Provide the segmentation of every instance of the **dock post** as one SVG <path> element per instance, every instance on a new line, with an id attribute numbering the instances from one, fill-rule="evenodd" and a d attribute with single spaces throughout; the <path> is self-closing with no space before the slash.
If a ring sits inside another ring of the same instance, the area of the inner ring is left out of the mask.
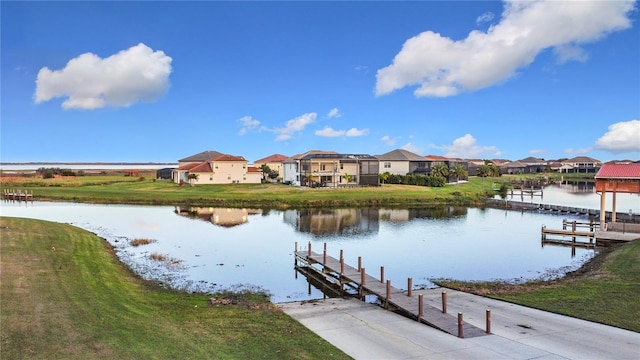
<path id="1" fill-rule="evenodd" d="M 446 314 L 447 312 L 447 295 L 446 291 L 443 291 L 442 294 L 442 312 Z"/>
<path id="2" fill-rule="evenodd" d="M 388 280 L 386 282 L 386 295 L 385 308 L 389 309 L 389 301 L 391 298 L 391 282 L 392 281 Z"/>
<path id="3" fill-rule="evenodd" d="M 380 269 L 380 282 L 383 283 L 384 283 L 384 266 L 381 266 Z"/>
<path id="4" fill-rule="evenodd" d="M 576 226 L 576 221 L 574 220 L 572 224 L 572 242 L 575 243 L 576 241 L 576 236 L 575 236 L 577 225 Z"/>
<path id="5" fill-rule="evenodd" d="M 360 255 L 358 258 L 358 272 L 360 272 L 362 268 L 362 259 Z"/>
<path id="6" fill-rule="evenodd" d="M 365 268 L 361 268 L 361 284 L 362 286 L 365 285 L 366 279 L 366 273 Z"/>
<path id="7" fill-rule="evenodd" d="M 424 313 L 423 302 L 423 294 L 419 294 L 418 299 L 418 320 L 419 320 L 423 317 Z"/>
<path id="8" fill-rule="evenodd" d="M 298 250 L 298 243 L 296 240 L 295 245 L 295 251 L 297 254 Z"/>
<path id="9" fill-rule="evenodd" d="M 460 338 L 464 338 L 463 329 L 464 320 L 463 322 L 463 316 L 462 312 L 459 312 L 458 315 L 458 337 Z"/>
<path id="10" fill-rule="evenodd" d="M 487 334 L 491 334 L 491 310 L 487 309 L 486 312 L 486 332 Z"/>
<path id="11" fill-rule="evenodd" d="M 327 255 L 327 244 L 325 241 L 324 245 L 323 256 L 323 265 L 326 265 Z"/>
<path id="12" fill-rule="evenodd" d="M 410 276 L 408 279 L 407 295 L 410 297 L 412 296 L 412 279 Z"/>
<path id="13" fill-rule="evenodd" d="M 312 251 L 311 245 L 311 243 L 309 240 L 308 245 L 308 256 L 310 259 Z"/>
<path id="14" fill-rule="evenodd" d="M 342 256 L 340 259 L 340 267 L 341 265 L 340 272 L 341 277 L 344 273 L 344 259 Z"/>

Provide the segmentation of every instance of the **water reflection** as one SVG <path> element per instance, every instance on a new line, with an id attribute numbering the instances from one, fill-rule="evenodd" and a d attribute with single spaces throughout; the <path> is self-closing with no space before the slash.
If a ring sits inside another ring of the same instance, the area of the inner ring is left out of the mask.
<path id="1" fill-rule="evenodd" d="M 261 210 L 257 209 L 218 208 L 210 207 L 185 207 L 175 206 L 175 213 L 182 216 L 194 219 L 204 220 L 218 226 L 227 227 L 231 227 L 247 223 L 250 215 L 256 215 L 261 213 Z"/>
<path id="2" fill-rule="evenodd" d="M 443 207 L 414 210 L 402 209 L 360 209 L 261 211 L 248 209 L 190 208 L 158 206 L 103 205 L 45 202 L 35 202 L 27 204 L 3 202 L 0 209 L 3 216 L 27 217 L 72 224 L 98 234 L 112 244 L 121 259 L 145 278 L 157 280 L 174 287 L 186 289 L 221 289 L 246 284 L 264 288 L 272 294 L 272 301 L 277 302 L 322 298 L 322 293 L 316 289 L 310 289 L 306 279 L 295 279 L 293 252 L 296 241 L 304 247 L 310 241 L 314 249 L 321 249 L 325 241 L 330 255 L 336 257 L 343 249 L 346 264 L 354 265 L 361 256 L 364 266 L 371 270 L 385 265 L 387 277 L 395 284 L 404 284 L 409 276 L 414 279 L 414 286 L 433 286 L 431 278 L 449 278 L 463 280 L 529 279 L 561 273 L 576 268 L 594 254 L 594 249 L 575 249 L 575 258 L 571 257 L 571 249 L 554 246 L 540 246 L 540 229 L 543 224 L 560 226 L 562 218 L 579 218 L 573 215 L 557 215 L 489 209 Z M 161 263 L 151 261 L 149 255 L 155 253 L 164 255 L 181 263 L 181 270 L 161 268 Z M 134 248 L 130 241 L 138 238 L 153 239 L 152 243 Z"/>

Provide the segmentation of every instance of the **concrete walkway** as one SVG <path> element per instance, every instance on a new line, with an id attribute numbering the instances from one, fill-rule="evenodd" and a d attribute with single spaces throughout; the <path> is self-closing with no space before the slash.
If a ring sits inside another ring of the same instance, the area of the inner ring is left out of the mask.
<path id="1" fill-rule="evenodd" d="M 491 310 L 492 322 L 492 335 L 463 339 L 451 335 L 385 310 L 375 305 L 362 302 L 356 299 L 329 299 L 312 302 L 278 304 L 282 310 L 325 339 L 355 359 L 635 359 L 640 359 L 640 333 L 630 331 L 542 311 L 453 290 L 447 289 L 448 313 L 463 312 L 464 321 L 484 329 L 487 309 Z M 413 291 L 424 294 L 424 302 L 441 309 L 441 294 L 443 289 Z"/>

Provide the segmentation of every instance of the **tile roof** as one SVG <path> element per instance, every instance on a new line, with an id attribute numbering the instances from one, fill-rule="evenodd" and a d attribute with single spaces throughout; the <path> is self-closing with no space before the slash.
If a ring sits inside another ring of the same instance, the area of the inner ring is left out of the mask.
<path id="1" fill-rule="evenodd" d="M 204 162 L 197 164 L 192 169 L 191 167 L 190 172 L 197 172 L 204 173 L 213 172 L 209 162 Z"/>
<path id="2" fill-rule="evenodd" d="M 282 162 L 289 158 L 290 157 L 280 154 L 274 154 L 267 157 L 257 160 L 254 161 L 254 164 L 272 163 L 275 162 Z"/>
<path id="3" fill-rule="evenodd" d="M 179 160 L 177 161 L 182 162 L 200 162 L 207 161 L 224 154 L 221 153 L 216 151 L 205 151 Z"/>
<path id="4" fill-rule="evenodd" d="M 240 156 L 235 156 L 227 154 L 223 154 L 225 155 L 221 155 L 210 160 L 213 161 L 218 161 L 216 162 L 223 161 L 245 161 L 246 163 L 246 159 L 244 157 Z"/>
<path id="5" fill-rule="evenodd" d="M 426 161 L 425 157 L 416 154 L 406 150 L 402 149 L 397 149 L 392 151 L 391 151 L 381 155 L 376 156 L 379 160 L 396 161 Z"/>
<path id="6" fill-rule="evenodd" d="M 594 178 L 598 179 L 636 179 L 640 180 L 640 163 L 624 164 L 618 164 L 604 163 Z"/>
<path id="7" fill-rule="evenodd" d="M 562 161 L 561 161 L 563 164 L 568 163 L 600 163 L 600 161 L 596 159 L 590 157 L 584 156 L 578 156 L 573 158 Z"/>

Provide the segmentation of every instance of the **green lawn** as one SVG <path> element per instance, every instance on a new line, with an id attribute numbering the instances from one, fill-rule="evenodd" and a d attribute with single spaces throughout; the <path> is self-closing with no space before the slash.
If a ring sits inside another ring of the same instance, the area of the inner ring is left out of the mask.
<path id="1" fill-rule="evenodd" d="M 1 217 L 0 222 L 0 268 L 2 276 L 0 287 L 0 312 L 1 318 L 0 347 L 2 359 L 170 359 L 184 358 L 247 359 L 267 359 L 278 358 L 305 359 L 348 358 L 345 354 L 311 332 L 268 302 L 267 298 L 253 294 L 246 295 L 240 305 L 211 306 L 207 295 L 179 293 L 158 288 L 134 276 L 115 256 L 105 241 L 88 232 L 69 225 L 37 220 Z"/>

